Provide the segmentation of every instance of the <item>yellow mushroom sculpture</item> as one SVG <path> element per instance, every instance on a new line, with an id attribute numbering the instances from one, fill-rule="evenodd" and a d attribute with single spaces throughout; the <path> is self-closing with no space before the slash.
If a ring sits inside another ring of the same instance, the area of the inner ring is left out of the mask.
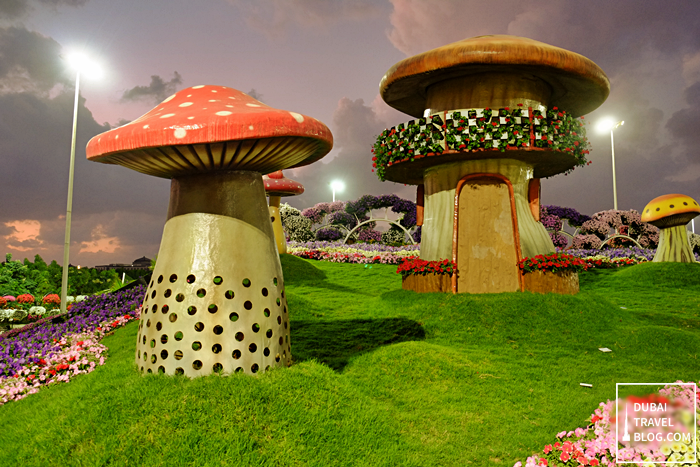
<path id="1" fill-rule="evenodd" d="M 686 226 L 688 222 L 700 214 L 700 207 L 696 201 L 688 196 L 680 194 L 668 194 L 656 198 L 649 202 L 644 209 L 641 220 L 660 228 L 660 234 L 658 248 L 652 262 L 696 262 L 695 258 L 686 233 Z"/>

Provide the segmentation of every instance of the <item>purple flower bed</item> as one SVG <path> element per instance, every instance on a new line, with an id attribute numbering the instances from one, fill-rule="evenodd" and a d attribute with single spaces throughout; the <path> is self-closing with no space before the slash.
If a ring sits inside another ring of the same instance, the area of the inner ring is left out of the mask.
<path id="1" fill-rule="evenodd" d="M 356 243 L 352 245 L 345 245 L 341 242 L 317 241 L 312 241 L 310 242 L 289 242 L 288 246 L 290 249 L 295 248 L 302 248 L 311 250 L 315 250 L 327 248 L 349 248 L 371 252 L 384 252 L 411 251 L 420 252 L 420 245 L 406 245 L 398 247 L 375 243 L 371 244 L 367 243 Z"/>
<path id="2" fill-rule="evenodd" d="M 551 205 L 541 205 L 541 219 L 546 215 L 554 216 L 563 219 L 567 219 L 569 224 L 573 227 L 581 227 L 583 223 L 591 219 L 591 217 L 580 213 L 575 209 Z"/>
<path id="3" fill-rule="evenodd" d="M 570 249 L 565 252 L 571 255 L 582 258 L 596 256 L 605 256 L 611 259 L 619 258 L 642 257 L 650 261 L 652 260 L 656 252 L 656 249 L 649 249 L 634 247 L 628 247 L 626 248 L 617 248 L 611 249 L 607 248 L 602 250 L 596 249 Z"/>
<path id="4" fill-rule="evenodd" d="M 140 286 L 130 290 L 90 297 L 73 305 L 70 311 L 66 315 L 46 318 L 24 327 L 6 332 L 0 335 L 0 377 L 16 375 L 25 366 L 38 364 L 42 357 L 49 357 L 60 350 L 60 346 L 56 342 L 61 340 L 65 335 L 92 331 L 99 327 L 101 323 L 127 315 L 137 317 L 145 292 L 145 286 Z"/>

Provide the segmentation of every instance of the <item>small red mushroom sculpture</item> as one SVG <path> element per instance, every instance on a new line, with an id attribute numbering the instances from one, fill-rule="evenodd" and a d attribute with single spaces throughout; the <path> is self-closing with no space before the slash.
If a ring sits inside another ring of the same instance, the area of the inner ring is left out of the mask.
<path id="1" fill-rule="evenodd" d="M 266 194 L 270 197 L 269 204 L 269 211 L 278 250 L 279 254 L 285 254 L 287 251 L 286 239 L 282 224 L 279 210 L 281 197 L 301 195 L 304 191 L 304 187 L 300 183 L 284 177 L 282 170 L 263 176 Z"/>
<path id="2" fill-rule="evenodd" d="M 87 156 L 90 160 L 124 166 L 143 173 L 171 179 L 170 204 L 157 261 L 142 309 L 135 359 L 142 373 L 184 374 L 193 377 L 219 372 L 226 374 L 239 371 L 254 373 L 290 363 L 289 322 L 281 267 L 266 203 L 262 174 L 309 164 L 323 157 L 332 148 L 332 134 L 323 123 L 297 113 L 274 109 L 237 90 L 223 86 L 201 85 L 181 90 L 138 119 L 95 137 L 87 145 Z"/>
<path id="3" fill-rule="evenodd" d="M 687 223 L 700 214 L 700 207 L 696 201 L 688 196 L 680 194 L 668 194 L 656 198 L 649 202 L 644 209 L 641 220 L 659 228 L 659 242 L 653 262 L 696 262 L 687 234 L 686 227 Z"/>

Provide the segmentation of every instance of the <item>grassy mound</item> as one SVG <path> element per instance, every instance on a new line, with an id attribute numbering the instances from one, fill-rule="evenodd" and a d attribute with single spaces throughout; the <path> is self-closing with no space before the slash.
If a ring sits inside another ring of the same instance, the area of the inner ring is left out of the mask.
<path id="1" fill-rule="evenodd" d="M 588 272 L 581 275 L 582 291 L 576 297 L 525 293 L 472 295 L 425 294 L 403 291 L 395 266 L 322 263 L 283 255 L 283 265 L 290 313 L 293 366 L 253 377 L 244 375 L 214 376 L 192 380 L 182 377 L 140 376 L 132 364 L 137 325 L 130 325 L 104 340 L 111 352 L 106 365 L 68 384 L 50 387 L 21 401 L 0 407 L 5 449 L 0 452 L 0 465 L 193 465 L 446 466 L 512 464 L 552 441 L 553 434 L 583 425 L 600 401 L 615 398 L 615 382 L 699 380 L 700 306 L 697 297 L 698 270 L 684 265 L 646 264 L 622 269 Z M 598 352 L 599 346 L 613 349 L 611 353 Z"/>

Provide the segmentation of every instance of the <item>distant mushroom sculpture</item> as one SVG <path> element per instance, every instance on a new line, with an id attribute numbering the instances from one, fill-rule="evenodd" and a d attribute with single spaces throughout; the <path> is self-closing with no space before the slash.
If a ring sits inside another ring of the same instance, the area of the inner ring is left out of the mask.
<path id="1" fill-rule="evenodd" d="M 381 80 L 379 92 L 387 104 L 418 119 L 386 131 L 375 146 L 375 165 L 380 178 L 401 183 L 423 185 L 424 219 L 422 230 L 421 258 L 427 260 L 451 259 L 457 263 L 458 275 L 452 291 L 478 293 L 522 290 L 523 284 L 516 262 L 521 258 L 554 252 L 554 246 L 544 227 L 536 219 L 539 209 L 539 179 L 566 172 L 585 161 L 585 134 L 573 118 L 594 110 L 604 101 L 609 93 L 609 81 L 601 69 L 590 60 L 578 54 L 533 40 L 514 36 L 492 35 L 466 39 L 405 59 L 391 67 Z"/>
<path id="2" fill-rule="evenodd" d="M 138 335 L 136 362 L 142 373 L 184 374 L 193 377 L 219 372 L 225 373 L 238 372 L 254 373 L 290 363 L 289 323 L 282 273 L 269 216 L 261 173 L 310 164 L 327 154 L 332 146 L 332 136 L 325 124 L 297 113 L 274 109 L 237 90 L 222 86 L 201 85 L 181 90 L 138 119 L 97 136 L 88 143 L 87 156 L 90 160 L 124 166 L 146 174 L 172 179 L 168 215 L 156 264 L 143 306 Z"/>
<path id="3" fill-rule="evenodd" d="M 697 262 L 694 255 L 687 235 L 686 228 L 687 223 L 700 214 L 700 207 L 696 201 L 688 196 L 680 194 L 667 194 L 656 198 L 649 202 L 644 209 L 641 220 L 659 228 L 659 242 L 653 262 Z"/>
<path id="4" fill-rule="evenodd" d="M 266 193 L 269 197 L 269 210 L 277 247 L 280 254 L 285 254 L 287 251 L 287 245 L 279 211 L 281 197 L 294 196 L 304 193 L 304 188 L 300 183 L 284 177 L 281 170 L 262 177 L 263 179 Z"/>

